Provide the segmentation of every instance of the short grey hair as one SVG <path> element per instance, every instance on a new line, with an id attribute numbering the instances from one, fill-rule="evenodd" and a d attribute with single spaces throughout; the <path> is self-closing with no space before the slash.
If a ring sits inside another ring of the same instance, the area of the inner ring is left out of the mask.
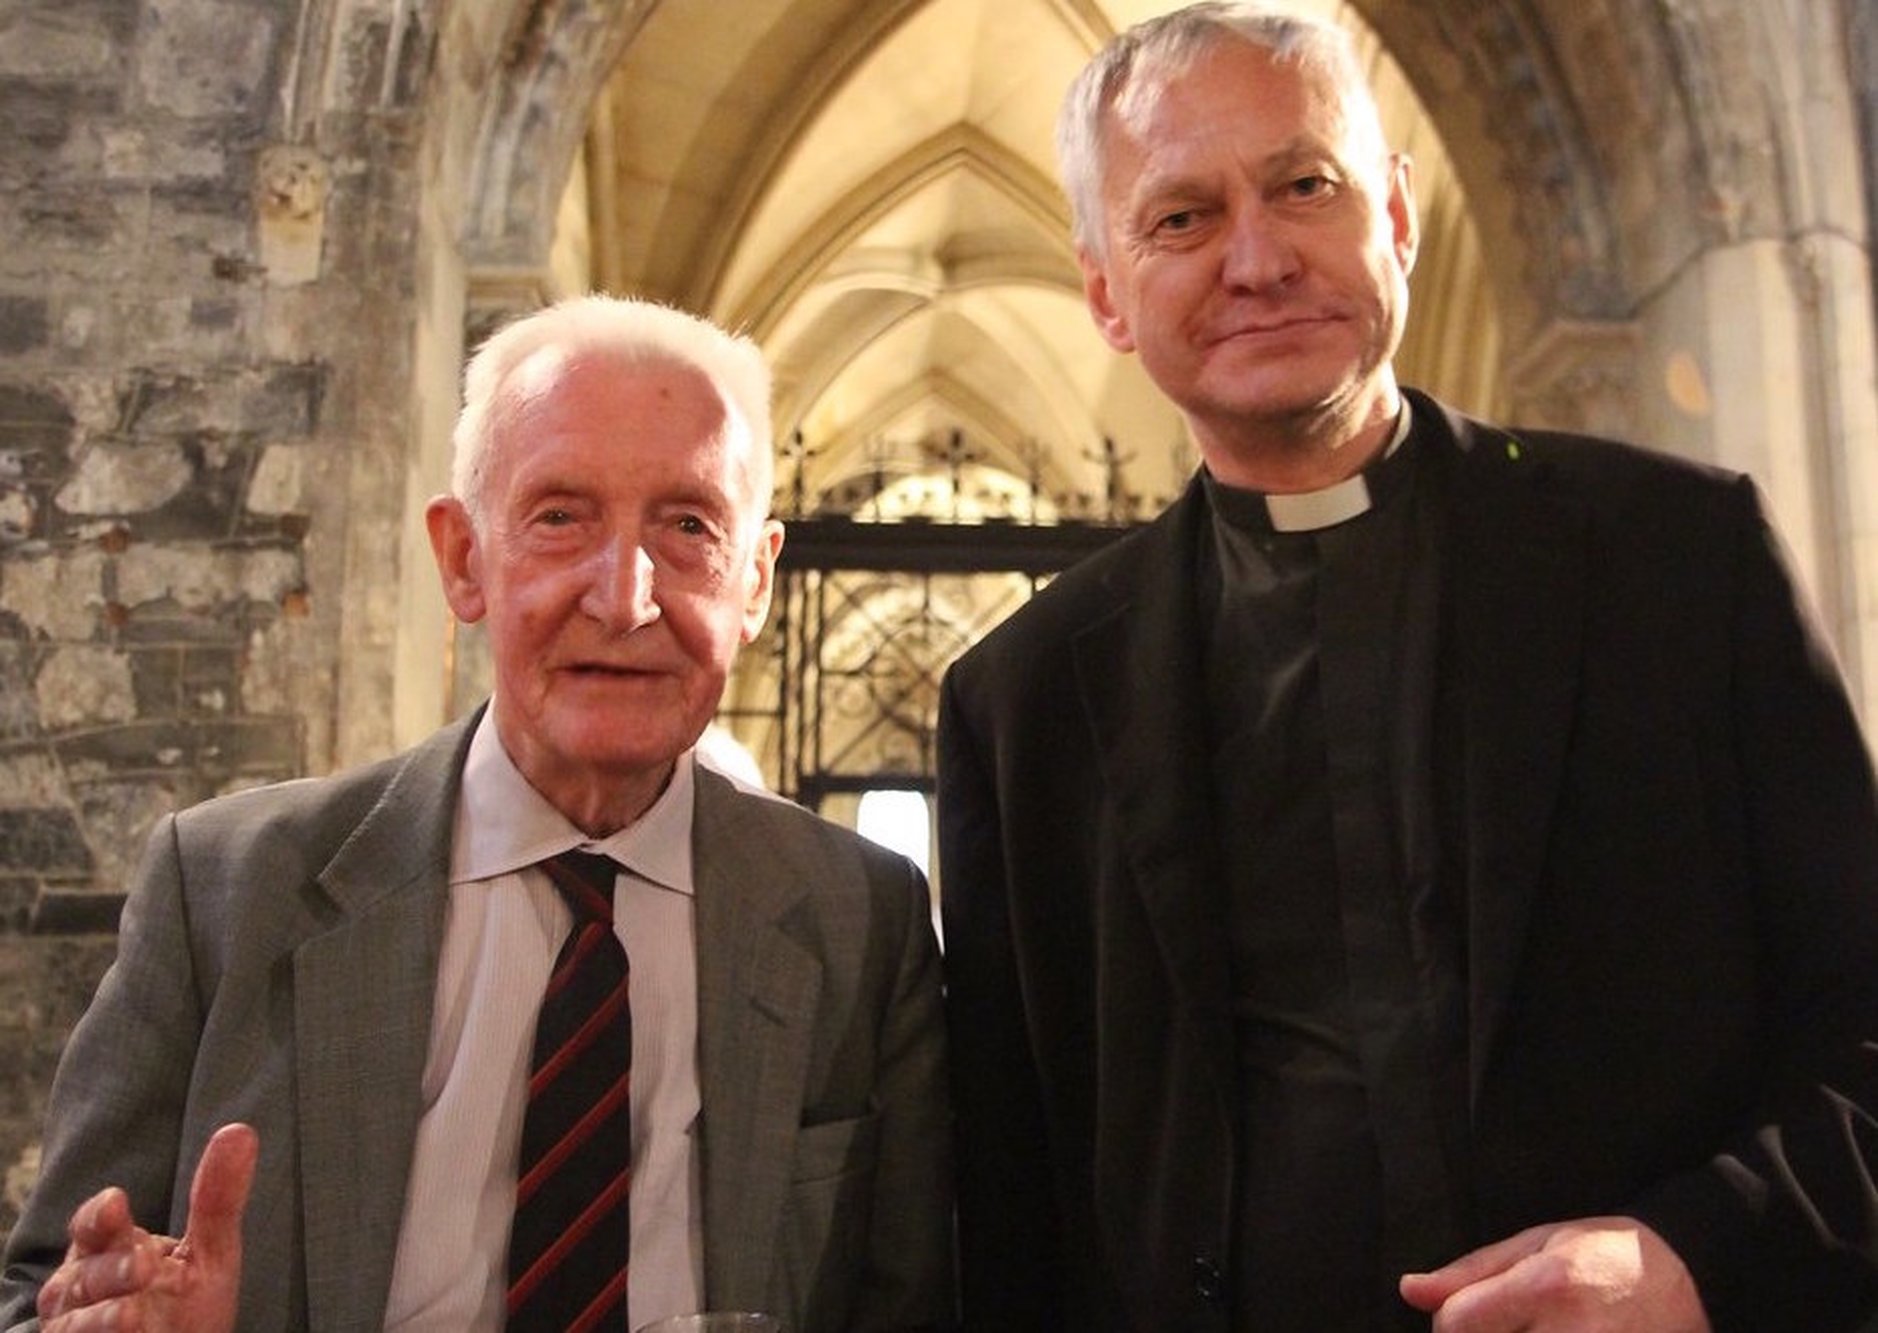
<path id="1" fill-rule="evenodd" d="M 773 468 L 773 437 L 770 412 L 771 375 L 760 350 L 753 341 L 688 312 L 642 299 L 591 295 L 567 299 L 520 318 L 501 329 L 480 346 L 465 367 L 463 404 L 453 432 L 452 493 L 467 509 L 475 526 L 481 527 L 490 446 L 509 379 L 532 355 L 549 348 L 566 355 L 595 354 L 617 357 L 628 364 L 670 363 L 696 370 L 714 386 L 729 413 L 741 418 L 751 437 L 750 479 L 759 519 L 767 512 Z"/>
<path id="2" fill-rule="evenodd" d="M 1324 73 L 1340 88 L 1353 126 L 1375 135 L 1379 152 L 1384 146 L 1378 113 L 1364 67 L 1348 32 L 1331 22 L 1268 10 L 1229 0 L 1204 0 L 1176 11 L 1144 21 L 1115 36 L 1084 68 L 1066 94 L 1056 125 L 1056 148 L 1063 187 L 1071 209 L 1073 239 L 1078 248 L 1100 260 L 1106 251 L 1102 153 L 1106 114 L 1139 77 L 1170 78 L 1212 49 L 1236 40 L 1267 50 L 1277 60 Z"/>

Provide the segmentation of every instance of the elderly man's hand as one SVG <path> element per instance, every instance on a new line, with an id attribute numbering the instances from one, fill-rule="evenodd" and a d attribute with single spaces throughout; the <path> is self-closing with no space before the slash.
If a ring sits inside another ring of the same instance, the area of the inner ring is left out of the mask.
<path id="1" fill-rule="evenodd" d="M 235 1327 L 241 1268 L 241 1224 L 258 1156 L 258 1137 L 249 1126 L 236 1124 L 219 1129 L 207 1146 L 192 1183 L 188 1223 L 182 1240 L 153 1235 L 134 1223 L 125 1191 L 114 1187 L 100 1191 L 74 1212 L 66 1258 L 41 1289 L 37 1304 L 43 1333 L 88 1333 L 92 1330 L 114 1330 L 120 1333 L 227 1333 Z"/>
<path id="2" fill-rule="evenodd" d="M 1682 1261 L 1658 1234 L 1633 1218 L 1603 1217 L 1531 1228 L 1503 1241 L 1478 1249 L 1431 1273 L 1404 1275 L 1399 1288 L 1407 1303 L 1434 1316 L 1433 1333 L 1709 1333 L 1710 1326 L 1691 1277 Z"/>

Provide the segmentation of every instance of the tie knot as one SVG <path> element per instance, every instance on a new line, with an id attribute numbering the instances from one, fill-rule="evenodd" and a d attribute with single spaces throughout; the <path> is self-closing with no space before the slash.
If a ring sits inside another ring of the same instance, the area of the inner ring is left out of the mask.
<path id="1" fill-rule="evenodd" d="M 572 909 L 577 920 L 611 921 L 613 888 L 619 867 L 617 862 L 605 855 L 569 850 L 548 859 L 541 863 L 556 888 Z"/>

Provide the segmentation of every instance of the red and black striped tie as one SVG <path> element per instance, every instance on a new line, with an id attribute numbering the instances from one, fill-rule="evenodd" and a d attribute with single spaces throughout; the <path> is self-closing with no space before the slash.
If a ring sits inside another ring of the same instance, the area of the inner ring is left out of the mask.
<path id="1" fill-rule="evenodd" d="M 629 964 L 613 927 L 611 895 L 618 864 L 606 857 L 571 850 L 541 864 L 574 912 L 574 925 L 557 958 L 537 1020 L 508 1264 L 507 1333 L 581 1333 L 595 1329 L 624 1330 L 630 1238 L 628 1199 L 631 1173 Z"/>

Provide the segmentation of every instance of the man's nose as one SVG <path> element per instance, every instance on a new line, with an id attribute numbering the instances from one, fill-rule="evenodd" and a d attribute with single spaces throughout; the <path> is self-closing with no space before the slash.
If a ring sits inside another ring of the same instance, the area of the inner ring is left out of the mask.
<path id="1" fill-rule="evenodd" d="M 1235 209 L 1229 219 L 1222 259 L 1222 279 L 1226 285 L 1250 291 L 1263 291 L 1281 287 L 1296 277 L 1302 267 L 1299 252 L 1283 229 L 1261 208 L 1250 206 Z"/>
<path id="2" fill-rule="evenodd" d="M 659 618 L 656 564 L 643 543 L 635 535 L 623 534 L 612 538 L 596 553 L 592 573 L 583 597 L 583 609 L 594 619 L 613 631 L 629 631 Z"/>

